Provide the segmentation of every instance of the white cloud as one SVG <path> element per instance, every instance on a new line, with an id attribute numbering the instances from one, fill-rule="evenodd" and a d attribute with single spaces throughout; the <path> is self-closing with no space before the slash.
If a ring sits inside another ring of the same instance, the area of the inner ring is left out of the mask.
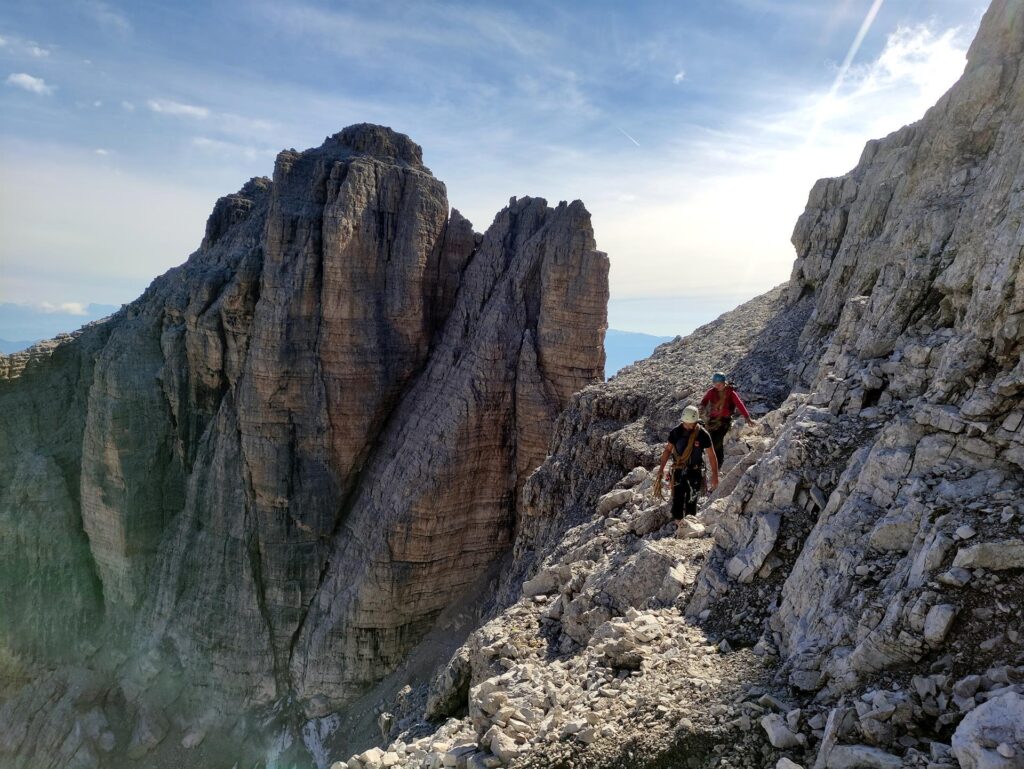
<path id="1" fill-rule="evenodd" d="M 54 314 L 58 313 L 67 314 L 78 316 L 83 316 L 87 314 L 87 309 L 84 304 L 76 302 L 67 302 L 56 304 L 44 301 L 38 304 L 38 309 L 47 314 Z"/>
<path id="2" fill-rule="evenodd" d="M 147 107 L 152 111 L 156 113 L 200 119 L 204 119 L 208 117 L 211 112 L 207 108 L 164 99 L 152 99 L 147 101 Z"/>
<path id="3" fill-rule="evenodd" d="M 78 0 L 78 4 L 95 22 L 108 31 L 124 36 L 131 34 L 132 30 L 132 25 L 126 16 L 102 0 Z"/>
<path id="4" fill-rule="evenodd" d="M 8 76 L 5 82 L 11 86 L 19 88 L 29 92 L 41 95 L 49 95 L 54 92 L 55 87 L 48 85 L 43 78 L 38 78 L 26 73 L 16 73 Z"/>
<path id="5" fill-rule="evenodd" d="M 98 108 L 102 107 L 103 103 L 101 100 L 95 100 L 92 105 L 94 108 Z"/>
<path id="6" fill-rule="evenodd" d="M 923 26 L 894 31 L 875 60 L 850 67 L 839 89 L 790 98 L 788 108 L 776 114 L 751 114 L 725 132 L 711 132 L 670 152 L 668 162 L 646 174 L 626 171 L 617 183 L 643 198 L 644 206 L 624 207 L 610 196 L 586 200 L 593 211 L 599 246 L 613 254 L 643 254 L 645 269 L 624 268 L 630 261 L 612 261 L 613 297 L 685 294 L 709 296 L 761 291 L 788 278 L 794 256 L 789 240 L 793 225 L 806 204 L 808 190 L 818 178 L 845 173 L 855 165 L 867 140 L 880 137 L 920 118 L 962 73 L 969 36 L 959 29 L 937 31 Z M 680 266 L 716 264 L 716 270 Z"/>
<path id="7" fill-rule="evenodd" d="M 50 51 L 35 44 L 30 44 L 27 49 L 27 52 L 32 56 L 36 58 L 45 58 L 50 55 Z"/>
<path id="8" fill-rule="evenodd" d="M 925 25 L 912 27 L 899 27 L 887 40 L 884 50 L 876 61 L 864 67 L 852 69 L 847 78 L 856 86 L 851 98 L 861 98 L 868 95 L 900 87 L 912 86 L 916 91 L 917 104 L 930 104 L 937 100 L 962 73 L 966 62 L 966 52 L 960 29 L 950 29 L 938 35 Z"/>
<path id="9" fill-rule="evenodd" d="M 98 148 L 94 150 L 94 154 L 101 156 L 107 156 L 111 153 L 109 150 L 102 148 Z"/>
<path id="10" fill-rule="evenodd" d="M 227 158 L 243 158 L 247 160 L 253 160 L 262 155 L 271 157 L 275 154 L 272 150 L 261 151 L 255 147 L 203 137 L 194 137 L 191 142 L 194 147 L 208 153 Z"/>
<path id="11" fill-rule="evenodd" d="M 673 77 L 673 84 L 680 84 L 685 80 L 686 74 L 685 70 L 679 70 Z"/>
<path id="12" fill-rule="evenodd" d="M 125 111 L 132 112 L 135 110 L 135 105 L 128 101 L 121 101 L 121 106 Z"/>

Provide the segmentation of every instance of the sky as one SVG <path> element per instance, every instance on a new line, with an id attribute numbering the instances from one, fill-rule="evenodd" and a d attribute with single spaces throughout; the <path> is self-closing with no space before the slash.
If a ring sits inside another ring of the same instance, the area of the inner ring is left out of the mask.
<path id="1" fill-rule="evenodd" d="M 771 0 L 436 2 L 229 0 L 154 2 L 102 0 L 6 0 L 0 7 L 0 303 L 28 305 L 43 312 L 126 303 L 197 247 L 214 201 L 254 176 L 270 175 L 278 150 L 316 146 L 349 123 L 377 122 L 408 134 L 424 148 L 424 161 L 447 186 L 449 201 L 483 231 L 512 195 L 583 201 L 591 212 L 598 246 L 611 256 L 611 327 L 667 335 L 680 334 L 787 279 L 795 254 L 788 239 L 816 178 L 843 174 L 855 165 L 864 144 L 919 118 L 962 73 L 967 48 L 988 3 L 978 0 Z"/>

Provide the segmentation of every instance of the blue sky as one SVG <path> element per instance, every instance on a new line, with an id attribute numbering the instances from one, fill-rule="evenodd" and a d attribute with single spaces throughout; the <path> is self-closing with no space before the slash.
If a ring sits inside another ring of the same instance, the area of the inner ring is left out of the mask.
<path id="1" fill-rule="evenodd" d="M 794 253 L 788 239 L 813 180 L 852 168 L 865 141 L 913 121 L 956 79 L 986 3 L 972 0 L 878 0 L 486 3 L 225 1 L 144 3 L 107 0 L 5 0 L 0 15 L 0 301 L 63 308 L 129 302 L 158 274 L 181 261 L 197 246 L 212 202 L 254 175 L 269 175 L 278 150 L 314 146 L 347 124 L 369 120 L 393 126 L 423 144 L 426 164 L 448 185 L 449 201 L 483 230 L 512 194 L 583 200 L 593 213 L 598 245 L 612 256 L 612 327 L 663 334 L 681 333 L 787 278 Z"/>

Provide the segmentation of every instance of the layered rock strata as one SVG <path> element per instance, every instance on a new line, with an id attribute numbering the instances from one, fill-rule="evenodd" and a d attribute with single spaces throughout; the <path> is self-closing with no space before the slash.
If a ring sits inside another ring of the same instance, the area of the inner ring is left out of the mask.
<path id="1" fill-rule="evenodd" d="M 27 671 L 118 647 L 122 658 L 95 663 L 116 678 L 134 724 L 130 749 L 143 753 L 180 727 L 166 726 L 170 703 L 193 728 L 208 708 L 241 710 L 291 701 L 316 714 L 345 704 L 394 668 L 445 607 L 458 600 L 511 545 L 522 483 L 545 456 L 553 421 L 575 391 L 602 377 L 608 258 L 596 249 L 589 215 L 580 201 L 551 208 L 542 199 L 513 199 L 482 237 L 447 203 L 444 185 L 430 174 L 415 143 L 389 129 L 359 124 L 329 138 L 317 150 L 281 152 L 272 179 L 255 179 L 215 205 L 200 249 L 109 320 L 23 361 L 0 358 L 0 524 L 3 536 L 3 648 Z M 43 767 L 47 752 L 32 724 L 13 727 L 2 753 Z M 4 712 L 17 722 L 19 693 L 11 673 Z M 182 682 L 153 695 L 162 671 L 180 671 Z"/>
<path id="2" fill-rule="evenodd" d="M 426 717 L 454 716 L 433 732 L 429 719 L 398 734 L 383 756 L 357 754 L 348 769 L 378 765 L 561 766 L 928 767 L 1018 767 L 1024 759 L 1020 722 L 1024 677 L 1024 509 L 1019 494 L 1024 481 L 1024 360 L 1021 213 L 1024 52 L 1024 4 L 997 0 L 986 13 L 961 80 L 918 122 L 867 146 L 857 168 L 842 178 L 819 181 L 793 234 L 798 257 L 788 286 L 658 350 L 651 359 L 579 394 L 558 421 L 552 455 L 527 482 L 516 559 L 502 595 L 511 606 L 470 638 L 425 694 Z M 730 371 L 765 414 L 756 429 L 736 432 L 727 446 L 726 479 L 679 542 L 669 539 L 665 507 L 650 499 L 648 475 L 668 428 L 716 367 Z M 766 312 L 755 330 L 749 327 L 755 306 Z"/>

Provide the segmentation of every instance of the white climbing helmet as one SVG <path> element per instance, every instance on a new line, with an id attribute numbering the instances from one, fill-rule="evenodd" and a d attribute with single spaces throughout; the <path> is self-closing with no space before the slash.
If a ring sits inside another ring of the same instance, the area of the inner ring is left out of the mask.
<path id="1" fill-rule="evenodd" d="M 682 413 L 681 421 L 688 424 L 696 423 L 699 418 L 699 409 L 693 404 L 686 406 Z"/>

